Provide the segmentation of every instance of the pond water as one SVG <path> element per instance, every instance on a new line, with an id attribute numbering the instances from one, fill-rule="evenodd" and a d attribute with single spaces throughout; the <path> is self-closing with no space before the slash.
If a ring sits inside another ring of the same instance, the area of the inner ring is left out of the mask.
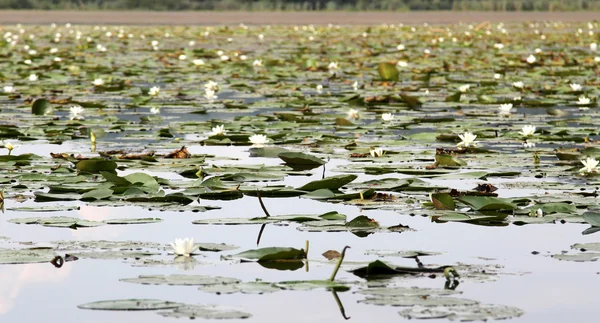
<path id="1" fill-rule="evenodd" d="M 598 23 L 572 24 L 397 26 L 290 26 L 182 27 L 4 26 L 0 57 L 5 87 L 1 100 L 0 188 L 4 189 L 0 245 L 0 318 L 7 322 L 77 322 L 174 321 L 173 316 L 204 318 L 207 314 L 182 312 L 186 305 L 215 305 L 226 308 L 212 316 L 250 322 L 318 322 L 435 319 L 435 321 L 505 319 L 517 322 L 594 322 L 599 312 L 595 300 L 599 284 L 598 205 L 596 164 L 582 169 L 582 160 L 598 157 L 598 79 L 600 59 L 594 45 Z M 101 300 L 153 299 L 181 303 L 162 310 L 140 310 L 139 304 L 98 310 L 82 309 Z M 199 243 L 225 244 L 232 247 L 176 257 L 168 243 L 187 236 Z M 248 250 L 269 247 L 296 248 L 301 260 L 269 253 L 276 261 L 235 256 Z M 130 279 L 151 275 L 184 275 L 184 279 L 203 277 L 209 282 L 175 286 L 148 280 L 136 284 Z M 321 254 L 348 246 L 334 285 L 324 285 L 338 263 Z M 395 275 L 375 275 L 375 260 L 383 260 Z M 266 134 L 267 143 L 251 145 L 250 135 Z M 494 185 L 492 192 L 479 192 L 473 188 L 483 184 Z M 354 270 L 367 266 L 374 272 L 366 278 Z M 500 104 L 514 105 L 509 114 L 498 113 Z M 169 153 L 178 151 L 189 158 L 168 158 Z M 477 144 L 465 139 L 467 132 L 477 135 Z M 443 272 L 445 267 L 454 268 L 460 277 Z M 335 210 L 336 219 L 318 217 Z M 393 113 L 393 120 L 382 120 L 382 113 Z M 304 153 L 286 160 L 288 151 Z M 213 99 L 209 81 L 217 81 Z M 27 80 L 32 73 L 40 74 L 37 81 Z M 276 219 L 283 215 L 296 215 L 296 219 Z M 148 92 L 154 86 L 160 87 L 159 94 Z M 56 267 L 56 255 L 66 262 Z M 335 176 L 336 182 L 320 181 Z M 537 127 L 525 134 L 528 125 Z"/>

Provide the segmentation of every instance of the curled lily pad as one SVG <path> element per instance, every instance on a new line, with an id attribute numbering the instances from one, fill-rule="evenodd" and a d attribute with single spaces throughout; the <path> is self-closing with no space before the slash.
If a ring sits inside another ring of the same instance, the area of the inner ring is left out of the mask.
<path id="1" fill-rule="evenodd" d="M 270 248 L 265 248 L 249 250 L 238 254 L 232 255 L 229 257 L 236 259 L 240 259 L 246 261 L 266 262 L 277 261 L 299 261 L 306 258 L 306 254 L 304 249 L 287 248 L 279 247 L 268 247 Z"/>

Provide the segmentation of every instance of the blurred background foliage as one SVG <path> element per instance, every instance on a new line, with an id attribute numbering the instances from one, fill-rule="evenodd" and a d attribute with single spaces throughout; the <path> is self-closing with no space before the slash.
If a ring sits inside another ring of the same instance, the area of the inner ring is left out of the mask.
<path id="1" fill-rule="evenodd" d="M 493 11 L 559 11 L 600 10 L 600 0 L 0 0 L 0 9 L 38 9 L 47 10 L 58 9 L 109 10 L 126 9 L 149 10 L 254 10 L 258 11 L 273 10 L 305 11 L 318 10 L 332 11 L 337 10 L 350 11 L 369 10 L 378 11 L 446 10 L 465 11 L 470 10 Z"/>

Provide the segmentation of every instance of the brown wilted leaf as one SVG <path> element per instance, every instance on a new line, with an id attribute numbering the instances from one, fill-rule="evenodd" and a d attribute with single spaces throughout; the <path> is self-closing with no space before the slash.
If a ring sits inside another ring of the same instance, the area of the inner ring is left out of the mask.
<path id="1" fill-rule="evenodd" d="M 473 189 L 476 191 L 490 193 L 496 191 L 498 188 L 491 184 L 478 184 L 478 186 Z"/>
<path id="2" fill-rule="evenodd" d="M 130 154 L 125 154 L 118 156 L 119 159 L 134 160 L 138 160 L 143 158 L 144 157 L 150 157 L 154 156 L 154 151 L 151 151 L 149 152 L 137 154 L 129 153 Z"/>
<path id="3" fill-rule="evenodd" d="M 165 158 L 180 159 L 190 158 L 191 156 L 191 154 L 190 154 L 185 146 L 181 147 L 183 148 L 174 151 L 166 155 Z"/>
<path id="4" fill-rule="evenodd" d="M 322 255 L 329 260 L 341 258 L 341 254 L 337 251 L 333 250 L 329 250 L 325 252 Z"/>
<path id="5" fill-rule="evenodd" d="M 50 154 L 52 158 L 59 159 L 63 159 L 67 160 L 70 159 L 85 160 L 89 159 L 89 158 L 79 155 L 75 156 L 74 154 L 60 153 L 53 153 L 51 152 Z"/>
<path id="6" fill-rule="evenodd" d="M 369 157 L 369 154 L 353 153 L 350 156 L 350 158 L 364 158 Z"/>

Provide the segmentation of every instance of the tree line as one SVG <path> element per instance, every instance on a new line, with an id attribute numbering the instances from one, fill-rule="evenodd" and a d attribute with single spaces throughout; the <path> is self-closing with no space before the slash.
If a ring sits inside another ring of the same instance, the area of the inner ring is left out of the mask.
<path id="1" fill-rule="evenodd" d="M 143 10 L 254 10 L 278 10 L 303 11 L 322 10 L 326 11 L 343 10 L 348 11 L 369 10 L 392 11 L 445 10 L 465 11 L 470 10 L 493 11 L 557 11 L 600 10 L 600 0 L 0 0 L 0 9 L 23 9 L 56 10 L 62 9 L 73 10 L 122 10 L 126 9 Z"/>

